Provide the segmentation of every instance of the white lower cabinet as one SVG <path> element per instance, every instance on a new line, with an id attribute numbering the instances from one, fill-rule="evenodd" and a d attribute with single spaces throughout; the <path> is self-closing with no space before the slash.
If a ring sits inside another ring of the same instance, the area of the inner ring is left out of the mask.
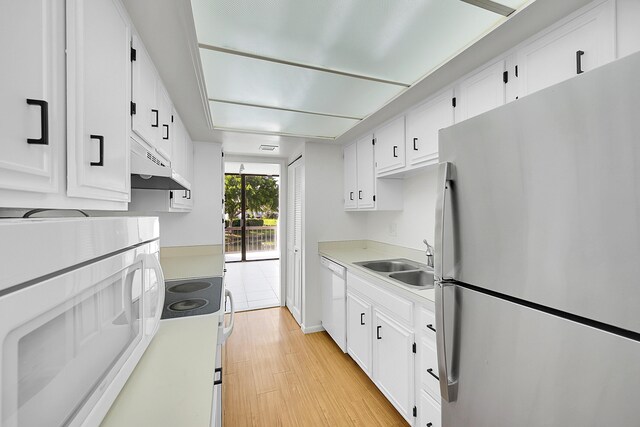
<path id="1" fill-rule="evenodd" d="M 424 391 L 420 391 L 419 396 L 418 421 L 416 426 L 423 427 L 441 427 L 441 413 L 440 404 L 436 401 Z"/>
<path id="2" fill-rule="evenodd" d="M 375 338 L 373 344 L 373 380 L 405 419 L 410 422 L 413 418 L 414 372 L 414 356 L 413 352 L 414 340 L 414 335 L 412 331 L 402 326 L 387 315 L 375 310 L 374 317 Z"/>
<path id="3" fill-rule="evenodd" d="M 348 291 L 347 296 L 347 349 L 348 353 L 369 376 L 371 376 L 371 357 L 372 353 L 371 344 L 372 333 L 371 312 L 371 305 Z"/>

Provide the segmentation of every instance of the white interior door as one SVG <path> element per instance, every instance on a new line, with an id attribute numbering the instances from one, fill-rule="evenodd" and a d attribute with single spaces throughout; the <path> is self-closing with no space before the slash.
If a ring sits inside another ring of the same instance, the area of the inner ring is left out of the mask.
<path id="1" fill-rule="evenodd" d="M 292 314 L 298 323 L 302 323 L 302 281 L 303 276 L 302 255 L 303 240 L 302 215 L 304 168 L 304 164 L 300 160 L 293 165 L 289 166 L 288 173 L 288 193 L 289 207 L 288 211 L 287 256 L 287 297 L 286 304 Z"/>

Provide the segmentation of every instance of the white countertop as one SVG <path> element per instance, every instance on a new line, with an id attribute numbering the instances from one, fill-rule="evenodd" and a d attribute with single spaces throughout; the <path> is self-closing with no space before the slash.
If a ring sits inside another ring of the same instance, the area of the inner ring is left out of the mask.
<path id="1" fill-rule="evenodd" d="M 368 269 L 354 264 L 355 262 L 402 258 L 426 264 L 426 257 L 423 251 L 416 250 L 372 241 L 344 241 L 342 242 L 319 242 L 319 254 L 347 268 L 347 270 L 364 277 L 370 277 L 382 282 L 386 286 L 402 295 L 420 303 L 426 301 L 433 303 L 435 299 L 434 289 L 421 289 L 405 286 L 382 275 L 377 274 Z"/>
<path id="2" fill-rule="evenodd" d="M 214 314 L 166 320 L 161 321 L 158 331 L 101 424 L 102 427 L 121 427 L 136 426 L 173 427 L 177 426 L 210 427 L 216 350 L 220 312 Z M 161 248 L 161 263 L 166 280 L 194 277 L 221 276 L 225 267 L 221 248 L 217 246 L 195 246 L 197 247 Z"/>

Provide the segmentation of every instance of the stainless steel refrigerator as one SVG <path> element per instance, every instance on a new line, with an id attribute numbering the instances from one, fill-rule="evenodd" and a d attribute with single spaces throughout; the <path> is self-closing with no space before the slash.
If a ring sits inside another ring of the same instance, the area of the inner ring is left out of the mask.
<path id="1" fill-rule="evenodd" d="M 438 358 L 442 397 L 442 423 L 443 427 L 640 426 L 640 54 L 632 55 L 441 131 L 439 142 L 440 163 L 436 229 L 436 303 Z"/>

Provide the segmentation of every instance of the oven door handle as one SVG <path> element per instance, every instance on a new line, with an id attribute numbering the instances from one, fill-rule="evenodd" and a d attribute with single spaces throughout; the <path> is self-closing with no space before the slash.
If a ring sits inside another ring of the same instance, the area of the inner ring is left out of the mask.
<path id="1" fill-rule="evenodd" d="M 235 310 L 233 297 L 231 291 L 225 288 L 225 302 L 228 297 L 231 305 L 230 314 L 230 320 L 229 325 L 224 327 L 223 332 L 223 336 L 222 343 L 226 342 L 226 341 L 233 331 L 234 326 L 234 322 Z"/>
<path id="2" fill-rule="evenodd" d="M 165 294 L 165 280 L 161 265 L 160 264 L 156 254 L 144 254 L 142 255 L 146 269 L 152 269 L 155 273 L 158 284 L 158 301 L 156 306 L 157 308 L 152 325 L 152 330 L 147 333 L 153 335 L 159 326 L 159 322 L 162 314 L 162 307 L 164 306 Z"/>

